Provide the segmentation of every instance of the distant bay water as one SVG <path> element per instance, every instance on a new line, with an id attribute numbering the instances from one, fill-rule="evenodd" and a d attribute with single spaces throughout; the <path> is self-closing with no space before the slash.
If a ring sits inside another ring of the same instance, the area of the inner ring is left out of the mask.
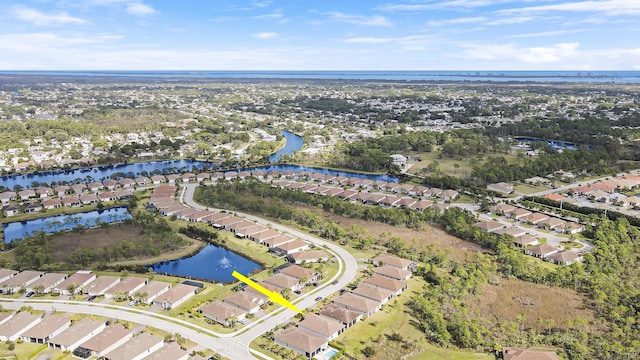
<path id="1" fill-rule="evenodd" d="M 595 83 L 601 82 L 618 83 L 640 83 L 640 71 L 493 71 L 6 71 L 0 70 L 0 75 L 5 78 L 18 75 L 29 75 L 59 77 L 116 77 L 137 78 L 196 79 L 304 79 L 329 80 L 374 80 L 397 81 L 451 81 L 474 82 L 572 82 Z"/>

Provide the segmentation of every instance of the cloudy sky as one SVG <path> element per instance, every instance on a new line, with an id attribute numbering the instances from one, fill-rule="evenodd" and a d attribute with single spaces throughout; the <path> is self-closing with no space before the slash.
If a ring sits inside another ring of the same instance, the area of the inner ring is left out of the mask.
<path id="1" fill-rule="evenodd" d="M 0 5 L 0 69 L 9 70 L 111 70 L 474 70 L 640 70 L 640 0 L 304 0 L 274 1 L 192 0 L 1 0 Z"/>

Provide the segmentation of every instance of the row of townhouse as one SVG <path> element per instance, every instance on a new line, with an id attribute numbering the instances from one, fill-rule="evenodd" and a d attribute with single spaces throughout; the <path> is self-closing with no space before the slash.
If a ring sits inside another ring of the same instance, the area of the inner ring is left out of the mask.
<path id="1" fill-rule="evenodd" d="M 93 357 L 107 360 L 195 360 L 200 358 L 191 357 L 188 351 L 174 342 L 166 344 L 162 338 L 145 332 L 136 334 L 133 330 L 125 328 L 122 324 L 116 323 L 109 326 L 107 322 L 86 318 L 74 322 L 67 316 L 63 314 L 53 314 L 46 316 L 38 314 L 32 314 L 28 311 L 21 311 L 16 313 L 5 312 L 0 314 L 0 339 L 4 341 L 15 341 L 19 339 L 23 341 L 39 344 L 46 344 L 51 348 L 72 352 L 75 357 L 85 359 Z"/>
<path id="2" fill-rule="evenodd" d="M 61 195 L 61 197 L 55 197 L 47 199 L 42 198 L 35 201 L 16 203 L 11 203 L 2 207 L 2 211 L 6 217 L 14 216 L 23 213 L 33 213 L 45 210 L 50 210 L 65 207 L 79 207 L 85 205 L 93 205 L 104 202 L 119 201 L 126 201 L 134 196 L 132 192 L 128 190 L 117 190 L 115 191 L 108 191 L 95 194 L 94 193 L 81 195 Z"/>
<path id="3" fill-rule="evenodd" d="M 228 296 L 221 301 L 217 300 L 208 303 L 201 306 L 198 311 L 208 318 L 225 326 L 232 326 L 235 321 L 241 321 L 249 314 L 256 314 L 264 304 L 268 301 L 267 297 L 251 288 L 245 287 L 244 289 Z M 281 292 L 286 291 L 298 291 L 304 288 L 308 284 L 317 283 L 319 274 L 315 271 L 295 264 L 290 265 L 277 269 L 275 274 L 258 283 L 271 291 Z"/>
<path id="4" fill-rule="evenodd" d="M 406 281 L 410 278 L 411 272 L 416 266 L 415 262 L 385 254 L 372 259 L 373 264 L 377 265 L 372 276 L 363 281 L 353 290 L 338 296 L 321 308 L 318 314 L 312 313 L 307 314 L 302 321 L 293 326 L 284 329 L 274 334 L 275 342 L 310 359 L 324 352 L 328 347 L 329 342 L 334 340 L 348 328 L 352 326 L 362 319 L 371 316 L 381 309 L 390 299 L 401 294 L 408 286 Z"/>
<path id="5" fill-rule="evenodd" d="M 522 208 L 518 208 L 508 204 L 499 204 L 489 208 L 490 212 L 497 215 L 512 219 L 524 224 L 534 225 L 536 227 L 548 230 L 553 230 L 558 233 L 575 234 L 584 231 L 584 226 L 575 222 L 567 221 L 541 213 L 535 212 Z M 486 231 L 492 231 L 486 229 L 482 229 Z"/>
<path id="6" fill-rule="evenodd" d="M 287 256 L 290 261 L 297 263 L 308 262 L 327 261 L 329 257 L 325 250 L 310 250 L 310 244 L 300 239 L 280 232 L 269 227 L 226 212 L 216 212 L 208 210 L 198 210 L 179 203 L 175 198 L 176 187 L 172 185 L 160 185 L 155 188 L 149 203 L 164 216 L 175 216 L 179 219 L 194 222 L 205 222 L 217 229 L 222 229 L 233 232 L 237 238 L 245 238 L 267 246 L 271 252 L 283 256 Z"/>

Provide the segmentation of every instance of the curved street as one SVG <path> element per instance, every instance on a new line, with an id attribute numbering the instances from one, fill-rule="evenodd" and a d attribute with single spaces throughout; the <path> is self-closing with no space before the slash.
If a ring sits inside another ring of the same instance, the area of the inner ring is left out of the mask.
<path id="1" fill-rule="evenodd" d="M 27 305 L 36 310 L 91 314 L 114 319 L 120 319 L 160 329 L 174 334 L 178 333 L 202 346 L 210 349 L 229 359 L 245 360 L 254 357 L 270 360 L 270 358 L 249 348 L 250 343 L 255 339 L 280 324 L 287 322 L 297 314 L 295 311 L 283 308 L 275 311 L 235 332 L 227 334 L 221 334 L 183 320 L 152 312 L 114 305 L 73 301 L 53 300 L 0 299 L 0 303 L 4 308 L 15 310 Z M 243 217 L 299 238 L 324 248 L 335 254 L 339 262 L 339 269 L 337 274 L 323 285 L 297 299 L 293 302 L 299 309 L 303 310 L 316 305 L 315 298 L 320 297 L 325 298 L 342 288 L 355 279 L 357 272 L 357 263 L 355 258 L 346 250 L 338 246 L 294 229 L 247 214 L 234 212 L 239 216 Z M 193 200 L 193 195 L 197 184 L 184 184 L 179 201 L 188 206 L 199 209 L 208 209 Z M 335 280 L 339 282 L 335 285 L 330 284 Z"/>

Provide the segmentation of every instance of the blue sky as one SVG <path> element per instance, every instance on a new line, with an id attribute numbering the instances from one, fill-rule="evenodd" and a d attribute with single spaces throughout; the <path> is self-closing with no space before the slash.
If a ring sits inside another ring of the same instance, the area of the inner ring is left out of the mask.
<path id="1" fill-rule="evenodd" d="M 1 0 L 0 5 L 0 69 L 25 70 L 124 70 L 461 70 L 640 70 L 640 0 L 393 0 L 385 1 L 335 0 L 245 1 L 195 0 Z"/>

